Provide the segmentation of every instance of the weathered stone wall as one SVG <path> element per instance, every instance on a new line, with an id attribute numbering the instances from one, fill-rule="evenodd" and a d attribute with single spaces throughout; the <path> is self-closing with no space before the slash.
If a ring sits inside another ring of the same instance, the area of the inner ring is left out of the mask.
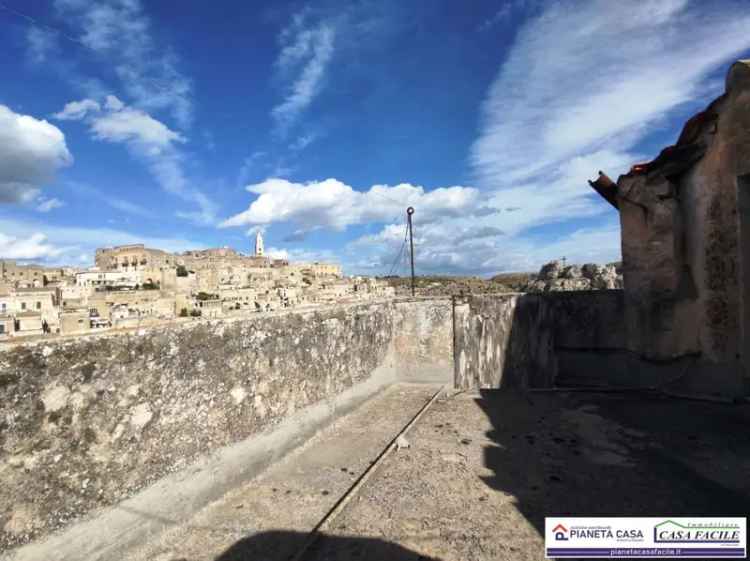
<path id="1" fill-rule="evenodd" d="M 738 218 L 740 234 L 740 270 L 742 291 L 740 295 L 742 306 L 742 336 L 741 355 L 744 371 L 745 394 L 750 395 L 750 173 L 738 178 Z"/>
<path id="2" fill-rule="evenodd" d="M 654 161 L 639 165 L 618 179 L 615 192 L 622 226 L 622 246 L 628 350 L 648 360 L 668 362 L 699 355 L 699 367 L 709 378 L 690 381 L 709 390 L 712 384 L 739 389 L 744 381 L 748 382 L 748 348 L 744 324 L 749 313 L 744 303 L 748 293 L 746 228 L 747 204 L 743 197 L 750 172 L 750 61 L 738 61 L 728 71 L 725 93 L 688 121 L 675 145 L 665 149 Z"/>
<path id="3" fill-rule="evenodd" d="M 94 509 L 115 504 L 167 474 L 186 468 L 200 457 L 271 428 L 305 407 L 331 399 L 351 387 L 376 377 L 385 385 L 403 373 L 406 379 L 421 379 L 420 364 L 426 365 L 426 378 L 449 382 L 452 374 L 451 337 L 450 300 L 438 300 L 345 306 L 302 313 L 272 314 L 240 319 L 190 322 L 128 333 L 91 335 L 84 338 L 53 340 L 32 345 L 9 346 L 0 351 L 0 513 L 0 550 L 26 542 L 57 528 Z"/>
<path id="4" fill-rule="evenodd" d="M 400 380 L 418 382 L 450 382 L 453 369 L 453 332 L 451 299 L 445 298 L 432 301 L 423 301 L 420 305 L 412 301 L 395 303 L 395 322 L 399 327 L 394 332 L 394 351 L 399 358 L 398 375 Z"/>
<path id="5" fill-rule="evenodd" d="M 542 295 L 532 294 L 503 294 L 499 295 L 475 295 L 454 299 L 454 347 L 455 363 L 454 378 L 456 387 L 465 389 L 486 388 L 496 388 L 509 386 L 534 387 L 544 387 L 552 384 L 556 373 L 556 366 L 552 341 L 554 328 L 551 310 Z"/>
<path id="6" fill-rule="evenodd" d="M 624 295 L 622 290 L 598 290 L 600 291 L 556 292 L 543 295 L 544 302 L 550 307 L 553 318 L 553 337 L 555 350 L 602 350 L 621 349 L 625 347 L 626 334 L 623 320 L 624 312 Z"/>
<path id="7" fill-rule="evenodd" d="M 499 388 L 503 383 L 504 366 L 510 335 L 510 330 L 518 295 L 472 295 L 465 298 L 453 298 L 455 367 L 454 382 L 455 387 L 463 389 L 484 388 Z"/>
<path id="8" fill-rule="evenodd" d="M 555 292 L 540 294 L 476 295 L 454 300 L 454 322 L 455 384 L 461 388 L 496 388 L 510 385 L 541 388 L 575 383 L 584 374 L 592 374 L 606 385 L 607 376 L 602 353 L 620 352 L 624 347 L 625 337 L 623 322 L 623 293 L 619 289 L 582 292 Z M 595 371 L 590 364 L 599 364 Z"/>
<path id="9" fill-rule="evenodd" d="M 454 330 L 455 386 L 466 389 L 495 388 L 511 385 L 531 388 L 568 387 L 590 387 L 657 389 L 675 394 L 732 397 L 742 396 L 747 389 L 742 384 L 737 369 L 726 363 L 718 363 L 697 353 L 657 360 L 633 351 L 628 346 L 630 335 L 624 318 L 627 307 L 625 295 L 620 289 L 599 291 L 479 296 L 475 295 L 455 300 Z"/>

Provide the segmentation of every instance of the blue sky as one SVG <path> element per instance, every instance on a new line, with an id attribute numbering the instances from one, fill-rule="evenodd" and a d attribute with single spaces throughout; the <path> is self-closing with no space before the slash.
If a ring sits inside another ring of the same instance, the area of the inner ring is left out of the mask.
<path id="1" fill-rule="evenodd" d="M 569 261 L 611 261 L 619 258 L 618 214 L 589 190 L 586 181 L 601 169 L 614 177 L 673 142 L 685 120 L 723 92 L 723 78 L 732 60 L 750 56 L 750 3 L 742 1 L 643 0 L 635 3 L 614 0 L 378 1 L 314 2 L 148 2 L 144 0 L 0 0 L 0 257 L 50 263 L 91 264 L 96 246 L 141 242 L 172 251 L 226 245 L 248 252 L 255 232 L 261 229 L 272 254 L 300 260 L 324 259 L 341 261 L 347 273 L 389 273 L 404 241 L 404 208 L 414 205 L 418 272 L 486 275 L 501 271 L 534 269 L 546 260 L 566 256 Z M 396 259 L 396 271 L 406 272 L 404 259 Z"/>

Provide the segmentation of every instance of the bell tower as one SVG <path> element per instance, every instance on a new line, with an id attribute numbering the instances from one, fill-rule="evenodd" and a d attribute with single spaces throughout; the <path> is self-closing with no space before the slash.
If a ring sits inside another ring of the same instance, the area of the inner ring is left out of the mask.
<path id="1" fill-rule="evenodd" d="M 255 239 L 255 257 L 262 257 L 264 253 L 264 246 L 263 239 L 262 235 L 260 231 L 257 231 Z"/>

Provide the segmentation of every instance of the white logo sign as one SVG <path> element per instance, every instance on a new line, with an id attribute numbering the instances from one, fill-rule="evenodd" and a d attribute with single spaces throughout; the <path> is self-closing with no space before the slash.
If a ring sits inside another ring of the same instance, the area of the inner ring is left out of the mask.
<path id="1" fill-rule="evenodd" d="M 545 521 L 545 554 L 547 558 L 563 558 L 567 557 L 590 558 L 667 557 L 676 558 L 746 558 L 746 518 L 670 517 L 631 518 L 627 517 L 593 518 L 547 517 Z"/>

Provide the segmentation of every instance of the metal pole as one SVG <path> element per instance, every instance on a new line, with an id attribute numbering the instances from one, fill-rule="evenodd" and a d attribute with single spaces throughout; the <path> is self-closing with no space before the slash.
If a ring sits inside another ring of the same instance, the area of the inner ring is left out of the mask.
<path id="1" fill-rule="evenodd" d="M 412 296 L 415 297 L 415 281 L 414 258 L 413 229 L 412 218 L 414 211 L 414 207 L 407 207 L 407 215 L 409 230 L 410 243 L 411 273 L 411 284 Z"/>

